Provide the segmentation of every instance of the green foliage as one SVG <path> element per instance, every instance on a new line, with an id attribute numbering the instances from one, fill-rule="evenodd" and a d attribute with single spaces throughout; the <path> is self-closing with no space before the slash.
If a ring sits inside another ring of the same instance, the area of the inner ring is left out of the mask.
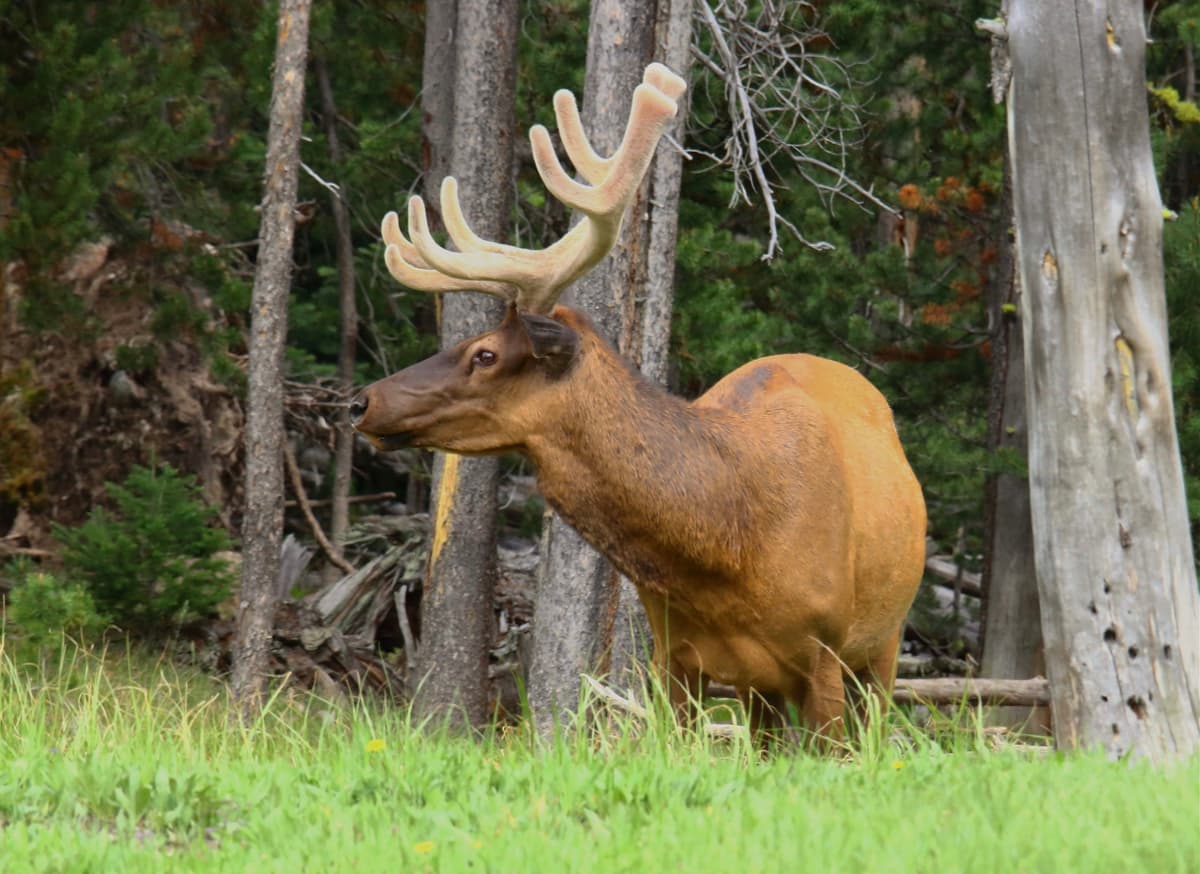
<path id="1" fill-rule="evenodd" d="M 1196 289 L 1200 288 L 1200 197 L 1193 197 L 1181 210 L 1176 220 L 1164 223 L 1165 280 L 1172 356 L 1171 362 L 1176 424 L 1184 470 L 1193 543 L 1200 543 L 1200 309 L 1196 305 Z"/>
<path id="2" fill-rule="evenodd" d="M 0 234 L 0 258 L 18 257 L 40 264 L 48 256 L 60 256 L 75 243 L 95 233 L 94 222 L 99 215 L 114 230 L 125 234 L 140 215 L 164 207 L 163 188 L 179 178 L 170 171 L 186 160 L 200 157 L 213 127 L 212 108 L 204 97 L 205 79 L 194 66 L 187 28 L 189 17 L 149 0 L 86 7 L 61 1 L 35 4 L 9 3 L 0 30 L 0 101 L 6 110 L 0 118 L 0 144 L 20 144 L 12 221 Z"/>
<path id="3" fill-rule="evenodd" d="M 117 368 L 133 374 L 138 374 L 153 371 L 157 365 L 159 358 L 158 348 L 153 344 L 142 342 L 131 342 L 117 347 L 114 354 Z"/>
<path id="4" fill-rule="evenodd" d="M 109 621 L 135 633 L 154 634 L 207 615 L 228 595 L 231 579 L 227 563 L 216 554 L 229 548 L 229 539 L 224 529 L 211 527 L 214 511 L 203 503 L 197 481 L 164 464 L 157 469 L 135 466 L 123 485 L 106 483 L 107 493 L 116 506 L 115 514 L 102 507 L 94 507 L 86 523 L 74 530 L 55 525 L 54 534 L 64 547 L 63 559 L 68 573 L 84 582 L 102 615 Z"/>
<path id="5" fill-rule="evenodd" d="M 0 506 L 7 504 L 37 503 L 41 499 L 44 476 L 47 470 L 47 461 L 43 454 L 41 432 L 32 419 L 42 396 L 42 391 L 37 387 L 31 366 L 26 362 L 8 372 L 0 373 Z"/>
<path id="6" fill-rule="evenodd" d="M 6 619 L 19 627 L 27 639 L 40 646 L 60 641 L 64 634 L 76 640 L 86 639 L 103 631 L 104 624 L 88 591 L 79 583 L 66 583 L 50 573 L 37 572 L 27 568 L 15 573 L 16 585 L 8 599 Z"/>

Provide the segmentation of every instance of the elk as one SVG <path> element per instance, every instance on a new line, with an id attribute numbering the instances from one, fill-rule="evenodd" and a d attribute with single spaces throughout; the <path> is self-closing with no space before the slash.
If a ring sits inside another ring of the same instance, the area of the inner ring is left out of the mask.
<path id="1" fill-rule="evenodd" d="M 392 212 L 381 223 L 389 271 L 404 286 L 428 292 L 476 291 L 502 297 L 510 303 L 501 325 L 366 387 L 350 405 L 353 425 L 379 450 L 416 446 L 469 455 L 520 451 L 533 461 L 545 500 L 635 584 L 650 621 L 655 659 L 675 706 L 686 713 L 710 679 L 734 686 L 750 714 L 752 732 L 778 725 L 789 702 L 810 729 L 830 738 L 841 734 L 848 674 L 887 700 L 906 614 L 923 573 L 926 511 L 920 487 L 906 459 L 887 401 L 861 374 L 843 364 L 806 354 L 779 354 L 744 364 L 690 403 L 646 381 L 603 339 L 584 314 L 556 302 L 566 287 L 607 253 L 686 83 L 666 68 L 654 63 L 636 90 L 622 145 L 609 159 L 597 156 L 586 139 L 572 94 L 560 90 L 553 101 L 563 147 L 586 185 L 566 174 L 543 126 L 530 129 L 535 165 L 549 192 L 584 216 L 565 236 L 544 250 L 529 250 L 477 238 L 464 219 L 453 177 L 441 187 L 442 215 L 457 252 L 433 241 L 421 197 L 408 201 L 408 238 Z"/>

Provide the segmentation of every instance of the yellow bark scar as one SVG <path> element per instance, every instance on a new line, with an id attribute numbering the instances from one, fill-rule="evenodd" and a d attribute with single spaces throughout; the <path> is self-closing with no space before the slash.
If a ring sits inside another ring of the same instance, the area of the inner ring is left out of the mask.
<path id="1" fill-rule="evenodd" d="M 1049 281 L 1055 283 L 1058 281 L 1058 271 L 1057 262 L 1053 254 L 1048 250 L 1043 254 L 1042 267 L 1042 272 L 1044 277 Z"/>
<path id="2" fill-rule="evenodd" d="M 449 535 L 450 529 L 450 513 L 457 488 L 458 470 L 461 456 L 451 453 L 446 453 L 437 498 L 437 504 L 431 548 L 430 566 L 435 565 Z"/>
<path id="3" fill-rule="evenodd" d="M 1138 413 L 1138 407 L 1136 395 L 1134 359 L 1132 349 L 1123 336 L 1118 336 L 1115 341 L 1117 355 L 1121 378 L 1122 393 L 1126 408 L 1131 417 L 1136 417 Z"/>
<path id="4" fill-rule="evenodd" d="M 1120 44 L 1116 37 L 1114 29 L 1111 20 L 1106 20 L 1106 42 L 1109 49 L 1115 53 L 1120 50 Z"/>

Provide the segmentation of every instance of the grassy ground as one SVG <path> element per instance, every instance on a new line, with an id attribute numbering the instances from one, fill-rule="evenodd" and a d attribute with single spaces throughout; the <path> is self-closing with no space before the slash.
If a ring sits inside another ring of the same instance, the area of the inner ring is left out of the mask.
<path id="1" fill-rule="evenodd" d="M 977 733 L 961 729 L 931 738 L 894 719 L 888 741 L 867 741 L 839 761 L 790 754 L 762 762 L 743 745 L 685 737 L 655 721 L 541 746 L 516 733 L 477 740 L 437 737 L 414 729 L 404 714 L 376 707 L 333 707 L 311 699 L 275 698 L 258 724 L 244 729 L 232 721 L 223 689 L 209 679 L 136 658 L 88 656 L 71 649 L 41 665 L 22 665 L 0 638 L 0 870 L 7 872 L 239 871 L 250 872 L 494 871 L 498 872 L 655 871 L 1186 872 L 1200 869 L 1200 759 L 1169 767 L 1110 763 L 1093 756 L 1041 757 L 1014 750 L 989 751 Z"/>

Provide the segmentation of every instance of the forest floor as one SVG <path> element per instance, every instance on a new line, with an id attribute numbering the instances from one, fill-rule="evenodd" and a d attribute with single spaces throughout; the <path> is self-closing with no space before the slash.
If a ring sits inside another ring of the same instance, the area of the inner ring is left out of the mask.
<path id="1" fill-rule="evenodd" d="M 279 692 L 252 726 L 238 722 L 220 681 L 132 651 L 95 654 L 74 648 L 28 657 L 0 636 L 0 866 L 5 872 L 188 871 L 693 871 L 742 870 L 1048 872 L 1200 871 L 1200 757 L 1170 765 L 1110 762 L 1093 755 L 1060 756 L 1018 745 L 995 744 L 969 712 L 934 731 L 914 726 L 901 712 L 833 758 L 791 752 L 762 759 L 742 741 L 717 740 L 679 731 L 662 719 L 639 721 L 617 714 L 600 730 L 567 732 L 544 744 L 511 727 L 468 739 L 420 730 L 403 710 L 370 703 L 332 705 L 310 695 Z"/>

